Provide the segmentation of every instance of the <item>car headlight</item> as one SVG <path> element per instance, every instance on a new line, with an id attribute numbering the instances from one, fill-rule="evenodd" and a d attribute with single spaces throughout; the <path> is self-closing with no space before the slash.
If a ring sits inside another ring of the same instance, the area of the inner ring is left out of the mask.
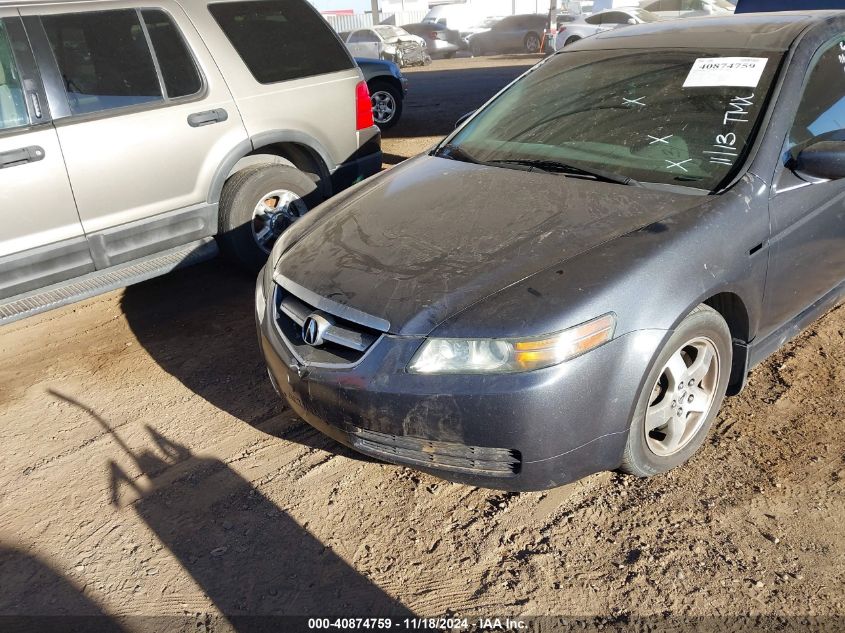
<path id="1" fill-rule="evenodd" d="M 409 372 L 423 374 L 486 374 L 526 372 L 556 365 L 581 355 L 604 344 L 612 339 L 616 324 L 615 314 L 608 314 L 564 331 L 538 337 L 505 339 L 463 339 L 433 338 L 426 340 L 417 352 L 409 365 Z"/>

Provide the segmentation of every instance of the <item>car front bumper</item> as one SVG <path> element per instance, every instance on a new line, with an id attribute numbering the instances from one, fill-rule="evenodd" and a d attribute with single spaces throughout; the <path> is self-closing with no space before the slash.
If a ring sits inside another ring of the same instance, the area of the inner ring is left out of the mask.
<path id="1" fill-rule="evenodd" d="M 261 348 L 276 390 L 302 419 L 342 444 L 384 461 L 411 466 L 446 479 L 494 489 L 524 491 L 552 488 L 620 464 L 629 425 L 647 368 L 666 331 L 641 331 L 627 334 L 585 355 L 558 366 L 534 372 L 502 375 L 415 375 L 405 370 L 423 338 L 383 335 L 356 365 L 343 368 L 309 367 L 296 358 L 275 324 L 271 300 L 258 324 Z"/>

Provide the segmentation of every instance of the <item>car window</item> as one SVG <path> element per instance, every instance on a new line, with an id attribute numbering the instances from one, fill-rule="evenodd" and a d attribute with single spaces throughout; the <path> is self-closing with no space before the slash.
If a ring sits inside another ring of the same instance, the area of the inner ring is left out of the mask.
<path id="1" fill-rule="evenodd" d="M 11 44 L 6 29 L 5 20 L 0 19 L 0 129 L 8 129 L 22 126 L 27 124 L 28 120 L 22 83 L 14 56 Z"/>
<path id="2" fill-rule="evenodd" d="M 787 143 L 787 150 L 818 136 L 845 129 L 845 35 L 824 47 L 810 70 Z"/>
<path id="3" fill-rule="evenodd" d="M 259 0 L 255 1 L 225 2 L 208 5 L 210 12 L 257 81 L 266 84 L 346 70 L 354 67 L 350 56 L 320 15 L 304 0 Z"/>
<path id="4" fill-rule="evenodd" d="M 349 43 L 379 42 L 378 38 L 374 32 L 369 30 L 360 30 L 352 33 L 351 37 L 349 39 Z"/>
<path id="5" fill-rule="evenodd" d="M 185 41 L 170 17 L 162 10 L 143 10 L 142 14 L 145 21 L 161 72 L 167 98 L 174 98 L 184 97 L 198 93 L 202 87 L 202 81 L 193 57 L 189 50 Z"/>
<path id="6" fill-rule="evenodd" d="M 703 11 L 704 7 L 701 0 L 682 0 L 681 11 Z"/>
<path id="7" fill-rule="evenodd" d="M 602 14 L 600 13 L 587 17 L 585 20 L 586 23 L 593 25 L 600 25 L 602 18 Z"/>
<path id="8" fill-rule="evenodd" d="M 64 82 L 70 108 L 74 115 L 155 102 L 164 100 L 152 56 L 137 12 L 131 9 L 51 15 L 43 16 L 41 19 Z"/>
<path id="9" fill-rule="evenodd" d="M 610 11 L 603 14 L 602 24 L 616 25 L 623 24 L 628 24 L 628 22 L 632 16 L 626 13 L 617 11 Z"/>

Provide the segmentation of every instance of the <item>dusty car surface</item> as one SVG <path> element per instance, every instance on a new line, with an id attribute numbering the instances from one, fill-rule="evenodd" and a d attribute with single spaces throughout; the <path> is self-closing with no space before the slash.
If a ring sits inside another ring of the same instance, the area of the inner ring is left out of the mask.
<path id="1" fill-rule="evenodd" d="M 381 169 L 380 135 L 372 120 L 370 98 L 359 70 L 331 28 L 305 0 L 204 3 L 196 0 L 139 2 L 0 2 L 0 324 L 169 272 L 174 268 L 215 256 L 219 247 L 244 267 L 256 271 L 263 265 L 276 237 L 291 222 L 324 199 Z"/>
<path id="2" fill-rule="evenodd" d="M 498 95 L 433 150 L 369 180 L 309 214 L 282 236 L 256 286 L 256 306 L 261 344 L 275 387 L 303 419 L 333 438 L 371 456 L 480 486 L 518 490 L 549 488 L 607 468 L 649 477 L 685 463 L 701 446 L 726 394 L 738 393 L 750 369 L 842 298 L 845 287 L 845 66 L 845 13 L 810 12 L 665 22 L 636 26 L 588 38 L 539 64 Z"/>

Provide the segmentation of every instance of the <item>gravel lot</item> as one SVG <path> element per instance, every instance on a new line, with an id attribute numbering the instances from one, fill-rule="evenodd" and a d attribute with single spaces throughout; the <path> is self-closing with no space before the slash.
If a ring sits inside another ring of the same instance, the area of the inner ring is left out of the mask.
<path id="1" fill-rule="evenodd" d="M 608 624 L 633 627 L 640 617 L 695 616 L 711 630 L 726 617 L 746 615 L 845 617 L 845 309 L 834 310 L 753 373 L 748 390 L 727 402 L 704 449 L 684 469 L 647 481 L 606 473 L 546 493 L 510 494 L 462 486 L 358 456 L 318 434 L 286 410 L 272 390 L 256 346 L 252 281 L 216 261 L 0 329 L 0 614 L 177 615 L 197 619 L 183 630 L 217 630 L 220 614 L 400 615 L 562 615 L 607 618 Z M 534 61 L 523 57 L 447 60 L 409 73 L 411 88 L 404 121 L 384 140 L 389 165 L 429 147 L 463 113 L 474 108 Z M 120 620 L 126 631 L 141 626 L 137 620 Z"/>

